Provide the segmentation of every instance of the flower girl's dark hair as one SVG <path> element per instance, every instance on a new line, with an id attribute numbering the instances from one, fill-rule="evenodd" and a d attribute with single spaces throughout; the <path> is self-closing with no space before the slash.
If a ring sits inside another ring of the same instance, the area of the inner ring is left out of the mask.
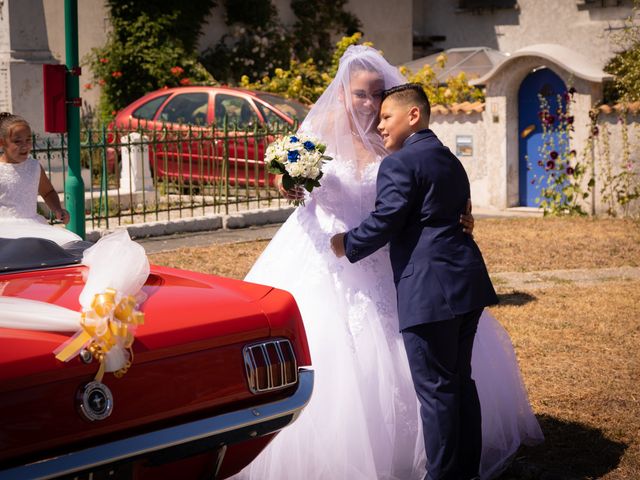
<path id="1" fill-rule="evenodd" d="M 9 112 L 0 112 L 0 138 L 5 139 L 10 135 L 11 131 L 15 126 L 22 125 L 27 127 L 31 130 L 31 127 L 27 121 L 23 118 L 17 115 L 15 115 Z"/>

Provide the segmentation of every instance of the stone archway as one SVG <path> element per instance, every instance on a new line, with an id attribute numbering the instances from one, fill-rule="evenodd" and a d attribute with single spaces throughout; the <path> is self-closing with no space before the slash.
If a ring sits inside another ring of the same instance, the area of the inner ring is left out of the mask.
<path id="1" fill-rule="evenodd" d="M 559 45 L 542 44 L 524 48 L 516 52 L 484 76 L 469 83 L 486 88 L 486 104 L 484 120 L 486 132 L 486 150 L 487 176 L 486 183 L 489 189 L 490 206 L 501 209 L 520 206 L 523 197 L 520 192 L 522 188 L 520 172 L 520 113 L 519 98 L 520 86 L 530 74 L 544 68 L 551 70 L 565 84 L 575 87 L 573 111 L 575 119 L 575 129 L 572 140 L 577 145 L 583 144 L 588 137 L 589 111 L 594 104 L 602 98 L 602 82 L 612 78 L 580 53 Z"/>

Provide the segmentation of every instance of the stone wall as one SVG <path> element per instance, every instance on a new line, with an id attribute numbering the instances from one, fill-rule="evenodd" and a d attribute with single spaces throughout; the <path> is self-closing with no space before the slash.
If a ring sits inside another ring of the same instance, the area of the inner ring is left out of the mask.
<path id="1" fill-rule="evenodd" d="M 430 127 L 447 147 L 461 160 L 469 177 L 473 202 L 478 207 L 501 209 L 518 206 L 518 142 L 508 148 L 504 122 L 504 98 L 491 98 L 498 106 L 492 111 L 491 103 L 486 104 L 483 111 L 470 113 L 450 113 L 443 114 L 432 112 Z M 584 178 L 582 188 L 587 191 L 593 165 L 596 177 L 595 197 L 590 195 L 582 204 L 584 210 L 590 214 L 594 208 L 596 214 L 606 214 L 609 207 L 603 200 L 602 188 L 608 164 L 614 174 L 631 165 L 634 172 L 640 173 L 640 109 L 627 115 L 628 153 L 627 160 L 624 164 L 623 127 L 617 112 L 601 113 L 599 121 L 599 134 L 596 139 L 593 157 L 589 145 L 589 104 L 574 107 L 576 129 L 572 139 L 573 148 L 577 151 L 579 161 L 587 166 L 587 173 Z M 460 155 L 461 137 L 472 137 L 472 150 L 470 155 Z M 630 213 L 640 214 L 640 200 L 632 202 Z M 616 206 L 616 214 L 622 214 L 622 207 Z"/>
<path id="2" fill-rule="evenodd" d="M 628 113 L 625 126 L 619 114 L 615 111 L 600 114 L 598 122 L 599 134 L 595 137 L 593 158 L 589 148 L 583 157 L 586 164 L 594 166 L 596 184 L 595 209 L 597 213 L 605 214 L 612 207 L 603 197 L 602 189 L 607 185 L 605 179 L 608 170 L 614 175 L 626 170 L 640 174 L 640 111 L 636 110 L 635 113 Z M 640 214 L 640 199 L 632 202 L 630 212 L 636 215 Z M 619 215 L 624 213 L 623 208 L 614 201 L 614 212 Z M 591 199 L 587 199 L 586 206 L 589 212 L 592 206 Z M 623 132 L 626 128 L 627 138 L 626 147 Z"/>

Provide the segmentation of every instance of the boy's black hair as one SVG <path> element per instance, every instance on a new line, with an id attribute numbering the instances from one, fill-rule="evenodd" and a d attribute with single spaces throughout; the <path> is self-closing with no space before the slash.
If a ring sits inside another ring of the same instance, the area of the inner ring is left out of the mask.
<path id="1" fill-rule="evenodd" d="M 431 108 L 429 100 L 422 86 L 417 83 L 406 83 L 388 89 L 383 92 L 382 99 L 383 101 L 390 96 L 398 97 L 399 100 L 416 105 L 422 111 L 422 115 L 429 119 Z"/>

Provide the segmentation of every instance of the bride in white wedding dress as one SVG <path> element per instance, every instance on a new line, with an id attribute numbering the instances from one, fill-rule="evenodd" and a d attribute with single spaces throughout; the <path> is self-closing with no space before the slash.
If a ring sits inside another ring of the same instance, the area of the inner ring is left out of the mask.
<path id="1" fill-rule="evenodd" d="M 308 114 L 300 129 L 328 144 L 327 153 L 334 159 L 326 164 L 321 184 L 281 227 L 246 277 L 247 281 L 271 285 L 290 291 L 296 299 L 304 321 L 311 352 L 316 381 L 312 399 L 295 423 L 282 431 L 254 462 L 234 478 L 262 480 L 369 480 L 378 479 L 417 480 L 425 477 L 425 457 L 419 409 L 397 320 L 395 288 L 387 247 L 355 264 L 336 258 L 330 249 L 330 236 L 358 225 L 374 207 L 377 167 L 386 154 L 375 128 L 382 90 L 407 82 L 376 50 L 362 46 L 352 46 L 342 58 L 336 77 Z M 483 449 L 480 476 L 485 479 L 494 477 L 502 471 L 521 443 L 537 443 L 544 438 L 529 403 L 509 336 L 492 315 L 485 310 L 480 321 L 474 346 L 472 366 L 482 408 Z"/>

